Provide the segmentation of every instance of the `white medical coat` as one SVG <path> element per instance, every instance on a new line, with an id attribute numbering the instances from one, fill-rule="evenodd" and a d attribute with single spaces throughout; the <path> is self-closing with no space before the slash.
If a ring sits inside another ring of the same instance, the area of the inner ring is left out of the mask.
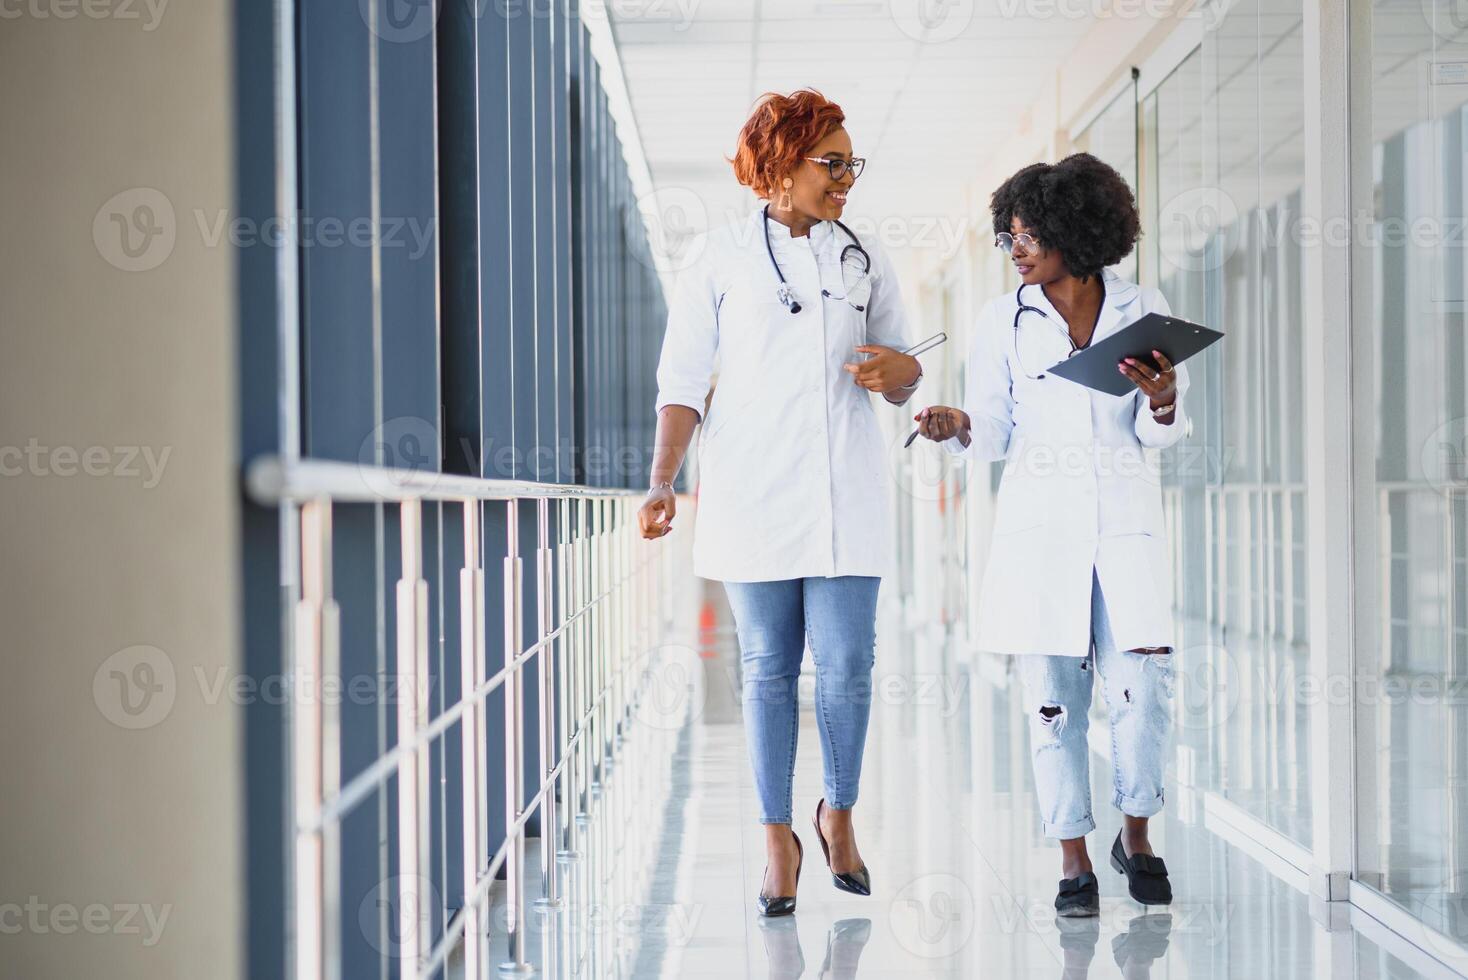
<path id="1" fill-rule="evenodd" d="M 1184 395 L 1189 385 L 1186 365 L 1177 364 L 1175 420 L 1167 426 L 1152 418 L 1148 398 L 1138 390 L 1119 397 L 1100 393 L 1044 371 L 1071 351 L 1064 319 L 1035 285 L 1024 287 L 1025 304 L 1045 310 L 1048 318 L 1025 312 L 1017 337 L 1013 327 L 1017 304 L 1012 292 L 989 302 L 981 313 L 968 354 L 964 409 L 972 421 L 971 444 L 965 449 L 956 437 L 943 444 L 949 452 L 977 461 L 1005 460 L 977 615 L 977 646 L 998 653 L 1085 656 L 1089 648 L 1092 572 L 1098 576 L 1118 650 L 1174 645 L 1170 567 L 1164 527 L 1158 450 L 1175 444 L 1185 432 Z M 1106 295 L 1092 341 L 1099 341 L 1150 312 L 1171 313 L 1163 295 L 1105 273 Z"/>
<path id="2" fill-rule="evenodd" d="M 772 219 L 767 223 L 774 254 L 802 309 L 794 315 L 777 299 L 778 280 L 766 248 L 760 209 L 746 220 L 709 234 L 698 261 L 680 274 L 671 301 L 658 371 L 657 411 L 674 403 L 700 412 L 700 481 L 693 550 L 695 575 L 723 581 L 765 581 L 809 577 L 886 575 L 892 563 L 890 473 L 872 399 L 885 400 L 858 386 L 842 366 L 867 359 L 853 349 L 864 343 L 906 348 L 905 320 L 895 272 L 875 241 L 861 242 L 871 257 L 870 275 L 851 295 L 866 310 L 858 311 L 846 299 L 838 260 L 851 239 L 831 222 L 817 223 L 806 237 L 793 237 L 786 226 Z M 702 418 L 716 362 L 719 377 L 706 418 Z"/>

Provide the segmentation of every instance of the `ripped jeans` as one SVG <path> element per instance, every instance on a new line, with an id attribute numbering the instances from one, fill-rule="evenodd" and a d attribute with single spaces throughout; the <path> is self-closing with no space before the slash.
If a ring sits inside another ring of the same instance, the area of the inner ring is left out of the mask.
<path id="1" fill-rule="evenodd" d="M 1111 804 L 1128 816 L 1151 817 L 1163 806 L 1162 776 L 1170 737 L 1173 690 L 1173 653 L 1142 653 L 1116 650 L 1098 580 L 1093 572 L 1092 605 L 1092 645 L 1087 657 L 1028 655 L 1018 657 L 1017 672 L 1024 688 L 1023 707 L 1030 721 L 1033 770 L 1045 837 L 1057 839 L 1077 839 L 1095 829 L 1090 788 L 1088 732 L 1094 677 L 1099 677 L 1109 711 L 1114 792 Z"/>

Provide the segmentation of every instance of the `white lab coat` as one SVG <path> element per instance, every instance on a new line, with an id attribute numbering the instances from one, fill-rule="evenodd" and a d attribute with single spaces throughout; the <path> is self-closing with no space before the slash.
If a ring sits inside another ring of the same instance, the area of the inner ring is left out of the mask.
<path id="1" fill-rule="evenodd" d="M 1098 577 L 1118 649 L 1174 646 L 1170 570 L 1163 517 L 1158 450 L 1175 444 L 1185 433 L 1186 365 L 1176 365 L 1177 407 L 1172 425 L 1159 424 L 1151 415 L 1148 399 L 1137 389 L 1122 397 L 1103 394 L 1043 371 L 1070 353 L 1064 319 L 1036 285 L 1025 287 L 1025 303 L 1045 310 L 1048 320 L 1032 312 L 1024 314 L 1017 338 L 1013 326 L 1017 305 L 1013 291 L 986 304 L 975 330 L 968 359 L 964 408 L 972 422 L 971 443 L 966 450 L 956 438 L 943 443 L 948 452 L 977 461 L 1006 460 L 977 613 L 977 646 L 998 653 L 1085 656 L 1089 647 L 1093 568 Z M 1109 272 L 1104 275 L 1106 295 L 1093 338 L 1098 341 L 1150 312 L 1171 313 L 1160 292 L 1124 281 Z"/>
<path id="2" fill-rule="evenodd" d="M 710 234 L 698 262 L 680 274 L 670 305 L 658 374 L 657 410 L 674 403 L 700 412 L 700 481 L 693 550 L 695 575 L 723 581 L 766 581 L 808 577 L 887 575 L 893 560 L 885 451 L 872 402 L 883 398 L 858 386 L 842 366 L 867 359 L 853 348 L 866 343 L 905 348 L 905 321 L 895 273 L 875 241 L 861 242 L 871 257 L 871 273 L 854 298 L 866 308 L 860 313 L 844 299 L 822 297 L 823 287 L 844 296 L 838 258 L 851 239 L 828 221 L 812 227 L 809 237 L 792 237 L 786 225 L 769 220 L 770 246 L 803 309 L 794 315 L 777 300 L 778 279 L 766 248 L 760 209 L 746 220 Z M 717 361 L 718 380 L 706 420 L 702 416 Z"/>

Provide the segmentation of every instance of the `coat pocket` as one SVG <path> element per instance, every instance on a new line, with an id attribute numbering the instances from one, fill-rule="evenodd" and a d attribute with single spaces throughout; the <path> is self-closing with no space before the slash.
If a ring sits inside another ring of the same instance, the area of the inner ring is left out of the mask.
<path id="1" fill-rule="evenodd" d="M 1045 523 L 1048 517 L 1048 496 L 1040 483 L 1034 480 L 1006 477 L 1002 480 L 997 500 L 997 507 L 993 529 L 995 536 L 1016 533 L 1034 528 Z"/>

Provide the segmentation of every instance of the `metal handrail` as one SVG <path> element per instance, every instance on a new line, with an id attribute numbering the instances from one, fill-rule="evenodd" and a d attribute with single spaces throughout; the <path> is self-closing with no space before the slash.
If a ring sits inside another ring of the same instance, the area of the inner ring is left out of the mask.
<path id="1" fill-rule="evenodd" d="M 382 503 L 418 500 L 453 501 L 508 501 L 518 499 L 581 499 L 641 496 L 642 492 L 629 489 L 473 477 L 425 470 L 384 467 L 319 459 L 288 460 L 277 456 L 261 456 L 250 461 L 245 468 L 245 487 L 251 499 L 260 504 L 302 502 L 324 497 L 339 503 Z"/>
<path id="2" fill-rule="evenodd" d="M 308 695 L 289 717 L 294 807 L 292 919 L 298 980 L 319 980 L 330 975 L 341 900 L 330 870 L 337 866 L 338 827 L 347 813 L 396 775 L 398 782 L 398 926 L 402 977 L 416 979 L 436 972 L 462 936 L 466 977 L 483 980 L 489 971 L 485 905 L 498 870 L 505 868 L 507 961 L 500 973 L 525 973 L 525 828 L 532 814 L 541 814 L 542 908 L 559 906 L 555 857 L 575 853 L 584 812 L 640 695 L 631 673 L 633 649 L 659 615 L 667 617 L 664 592 L 653 576 L 667 573 L 666 547 L 634 556 L 636 491 L 460 476 L 328 461 L 260 457 L 247 464 L 243 481 L 253 501 L 299 510 L 300 534 L 289 540 L 287 561 L 301 573 L 300 601 L 289 612 L 291 689 Z M 397 583 L 396 668 L 399 696 L 395 745 L 342 785 L 336 718 L 319 697 L 324 679 L 339 669 L 339 612 L 332 590 L 332 509 L 336 503 L 376 502 L 399 511 L 402 577 Z M 429 587 L 422 556 L 424 499 L 462 507 L 464 566 L 459 573 L 460 698 L 431 719 L 427 700 Z M 464 905 L 439 937 L 429 937 L 427 909 L 418 890 L 428 855 L 427 790 L 429 748 L 457 722 L 462 738 Z M 490 677 L 486 662 L 485 582 L 480 564 L 483 507 L 496 501 L 505 504 L 503 667 Z M 505 839 L 491 856 L 485 838 L 488 795 L 486 698 L 499 687 L 504 689 Z M 524 591 L 518 501 L 533 500 L 538 513 L 533 584 L 537 601 L 535 640 L 527 643 L 521 625 Z M 524 670 L 539 657 L 539 770 L 527 788 L 523 757 L 534 736 L 523 732 Z M 551 500 L 561 515 L 559 541 L 550 540 Z M 560 803 L 581 811 L 561 819 Z"/>

